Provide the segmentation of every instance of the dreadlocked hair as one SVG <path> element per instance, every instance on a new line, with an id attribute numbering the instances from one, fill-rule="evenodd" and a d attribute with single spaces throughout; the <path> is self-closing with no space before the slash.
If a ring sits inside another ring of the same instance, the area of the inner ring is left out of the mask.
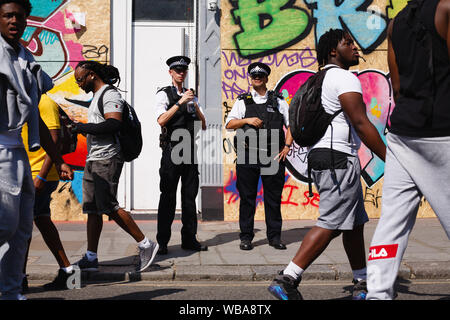
<path id="1" fill-rule="evenodd" d="M 317 60 L 320 68 L 324 66 L 328 63 L 328 57 L 331 51 L 337 48 L 338 43 L 342 40 L 347 32 L 341 29 L 331 29 L 324 33 L 320 38 L 317 47 Z"/>
<path id="2" fill-rule="evenodd" d="M 0 7 L 5 4 L 10 3 L 15 3 L 21 5 L 25 11 L 25 13 L 27 17 L 30 16 L 31 10 L 32 10 L 32 6 L 29 0 L 0 0 Z"/>
<path id="3" fill-rule="evenodd" d="M 87 61 L 83 61 L 79 62 L 76 68 L 81 68 L 89 70 L 93 72 L 98 75 L 103 82 L 109 85 L 114 85 L 117 81 L 120 85 L 120 77 L 119 70 L 115 67 L 111 65 L 103 64 L 96 61 L 89 60 Z"/>

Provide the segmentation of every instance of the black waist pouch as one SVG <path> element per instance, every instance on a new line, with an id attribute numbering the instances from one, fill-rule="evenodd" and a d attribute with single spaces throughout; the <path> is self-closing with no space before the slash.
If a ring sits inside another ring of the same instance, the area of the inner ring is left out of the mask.
<path id="1" fill-rule="evenodd" d="M 309 193 L 309 197 L 313 197 L 312 187 L 311 170 L 318 170 L 316 171 L 325 170 L 332 170 L 333 174 L 335 169 L 347 169 L 347 160 L 351 155 L 338 151 L 332 149 L 324 148 L 318 148 L 310 151 L 308 155 L 308 175 Z"/>
<path id="2" fill-rule="evenodd" d="M 342 152 L 331 149 L 325 148 L 318 148 L 310 151 L 308 155 L 308 165 L 310 169 L 317 170 L 342 169 L 347 169 L 347 160 L 350 155 Z"/>

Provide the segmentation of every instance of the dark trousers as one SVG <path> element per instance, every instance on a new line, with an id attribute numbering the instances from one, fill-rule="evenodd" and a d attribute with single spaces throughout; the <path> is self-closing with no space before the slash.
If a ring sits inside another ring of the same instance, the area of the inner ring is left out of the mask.
<path id="1" fill-rule="evenodd" d="M 264 194 L 265 219 L 267 231 L 266 232 L 269 242 L 279 241 L 281 236 L 282 221 L 281 210 L 281 198 L 285 180 L 285 166 L 281 162 L 278 171 L 275 175 L 260 175 L 260 168 L 236 164 L 237 186 L 240 197 L 239 217 L 240 229 L 240 239 L 252 241 L 254 236 L 254 219 L 256 207 L 256 200 L 258 189 L 259 178 L 261 177 Z"/>
<path id="2" fill-rule="evenodd" d="M 195 199 L 198 193 L 199 181 L 198 164 L 174 164 L 170 158 L 171 148 L 164 148 L 162 154 L 160 170 L 160 190 L 161 194 L 158 209 L 157 236 L 157 242 L 161 245 L 166 246 L 170 239 L 171 235 L 171 226 L 174 219 L 176 206 L 176 195 L 178 183 L 181 177 L 181 198 L 182 212 L 181 216 L 182 224 L 181 234 L 183 243 L 187 243 L 191 241 L 195 238 L 197 231 L 197 216 Z"/>

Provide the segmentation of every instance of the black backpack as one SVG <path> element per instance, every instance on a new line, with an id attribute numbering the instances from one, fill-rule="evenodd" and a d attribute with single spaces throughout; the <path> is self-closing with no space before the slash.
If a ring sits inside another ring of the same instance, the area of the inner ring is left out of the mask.
<path id="1" fill-rule="evenodd" d="M 122 127 L 117 135 L 121 148 L 123 158 L 126 162 L 130 162 L 134 160 L 138 157 L 142 150 L 143 142 L 142 135 L 141 124 L 133 107 L 131 106 L 124 100 L 122 115 Z M 104 115 L 103 97 L 106 91 L 111 90 L 118 90 L 113 86 L 108 86 L 102 93 L 99 98 L 98 103 L 98 107 L 101 114 Z"/>
<path id="2" fill-rule="evenodd" d="M 74 152 L 77 146 L 77 134 L 72 132 L 71 128 L 73 127 L 73 122 L 60 106 L 58 106 L 59 113 L 60 129 L 60 135 L 59 139 L 60 151 L 62 155 L 68 154 Z"/>
<path id="3" fill-rule="evenodd" d="M 321 99 L 323 81 L 326 73 L 332 67 L 318 71 L 313 75 L 298 89 L 291 102 L 289 108 L 289 114 L 291 133 L 295 142 L 301 147 L 310 147 L 317 143 L 324 135 L 328 127 L 332 121 L 343 110 L 341 109 L 332 114 L 327 113 L 323 107 Z"/>

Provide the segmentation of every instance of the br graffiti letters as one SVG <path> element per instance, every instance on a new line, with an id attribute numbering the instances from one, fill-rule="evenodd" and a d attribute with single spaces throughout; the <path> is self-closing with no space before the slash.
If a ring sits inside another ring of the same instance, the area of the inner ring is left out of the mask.
<path id="1" fill-rule="evenodd" d="M 291 0 L 230 0 L 232 7 L 230 13 L 235 24 L 241 29 L 233 35 L 234 44 L 240 57 L 250 59 L 265 57 L 282 50 L 288 48 L 306 38 L 315 25 L 315 38 L 316 44 L 321 35 L 331 28 L 341 28 L 347 30 L 353 37 L 364 53 L 369 53 L 376 49 L 385 39 L 388 18 L 381 13 L 368 7 L 373 4 L 373 0 L 302 0 L 309 10 L 294 5 L 299 1 Z M 385 9 L 389 15 L 395 14 L 405 0 L 394 0 L 390 2 L 393 8 Z"/>
<path id="2" fill-rule="evenodd" d="M 363 52 L 367 54 L 371 52 L 379 46 L 386 39 L 387 18 L 380 13 L 367 9 L 373 2 L 373 0 L 343 0 L 339 1 L 333 0 L 303 0 L 312 12 L 312 17 L 316 19 L 315 32 L 316 43 L 321 36 L 331 28 L 338 28 L 347 30 L 355 40 Z"/>
<path id="3" fill-rule="evenodd" d="M 273 0 L 269 1 L 249 0 L 238 0 L 236 1 L 231 1 L 233 8 L 231 14 L 235 23 L 240 26 L 241 30 L 234 35 L 233 39 L 240 56 L 251 59 L 262 57 L 289 47 L 303 39 L 309 34 L 312 26 L 308 12 L 304 9 L 295 6 L 295 0 Z"/>

